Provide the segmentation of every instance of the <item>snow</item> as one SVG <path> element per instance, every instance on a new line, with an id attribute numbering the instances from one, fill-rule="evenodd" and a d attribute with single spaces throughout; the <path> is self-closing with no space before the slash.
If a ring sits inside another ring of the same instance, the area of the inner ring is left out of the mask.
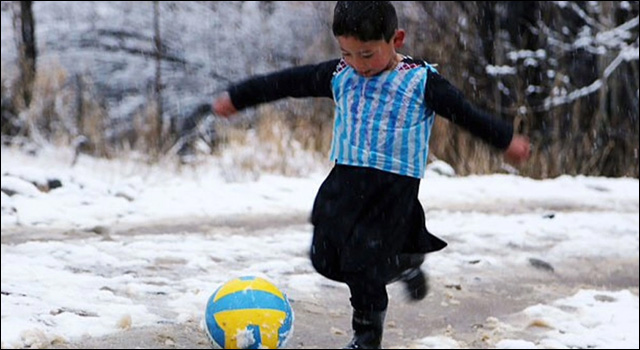
<path id="1" fill-rule="evenodd" d="M 515 75 L 517 72 L 517 68 L 510 66 L 499 66 L 487 65 L 486 70 L 487 74 L 491 76 L 498 76 Z"/>
<path id="2" fill-rule="evenodd" d="M 269 10 L 260 1 L 207 3 L 197 2 L 159 2 L 159 18 L 160 32 L 165 58 L 162 64 L 163 97 L 166 116 L 183 117 L 232 82 L 248 76 L 290 66 L 302 60 L 317 59 L 314 53 L 307 53 L 308 48 L 317 41 L 322 22 L 327 16 L 321 9 L 329 9 L 329 4 L 314 4 L 271 2 Z M 145 107 L 149 98 L 149 87 L 154 85 L 156 68 L 153 23 L 153 3 L 126 1 L 112 2 L 104 1 L 81 3 L 66 1 L 34 2 L 33 9 L 38 50 L 38 71 L 63 70 L 70 77 L 79 76 L 95 84 L 95 98 L 104 102 L 104 106 L 114 123 L 121 119 L 125 125 Z M 12 11 L 4 9 L 1 13 L 3 74 L 12 77 L 17 74 L 14 62 L 17 50 L 13 27 Z"/>
<path id="3" fill-rule="evenodd" d="M 315 272 L 307 256 L 312 231 L 309 224 L 269 225 L 269 221 L 290 217 L 307 218 L 317 190 L 329 169 L 322 165 L 307 168 L 306 176 L 290 177 L 263 174 L 255 179 L 230 182 L 223 174 L 230 172 L 221 156 L 193 166 L 176 167 L 163 162 L 152 166 L 132 159 L 102 160 L 82 156 L 72 167 L 73 153 L 62 149 L 44 149 L 34 155 L 2 147 L 2 188 L 13 188 L 15 195 L 2 194 L 2 348 L 43 347 L 58 339 L 71 342 L 85 336 L 96 337 L 131 328 L 200 320 L 208 297 L 223 282 L 239 276 L 251 275 L 269 278 L 294 299 L 327 291 L 322 287 L 331 283 Z M 453 245 L 427 260 L 432 275 L 458 284 L 462 271 L 486 269 L 505 270 L 528 264 L 532 258 L 541 258 L 551 266 L 585 258 L 638 260 L 639 250 L 639 180 L 565 176 L 543 181 L 507 175 L 455 177 L 450 173 L 441 176 L 442 163 L 423 180 L 419 197 L 426 208 L 429 229 Z M 508 319 L 495 320 L 496 329 L 513 331 L 496 343 L 497 348 L 638 348 L 638 298 L 636 290 L 582 290 L 542 305 L 531 305 Z M 424 338 L 413 341 L 416 348 L 467 348 L 462 341 L 425 330 Z M 177 227 L 173 233 L 136 232 L 136 227 L 165 223 Z M 31 183 L 46 183 L 53 179 L 61 181 L 62 187 L 44 193 Z M 203 221 L 223 223 L 237 221 L 240 225 L 198 226 Z M 525 337 L 516 331 L 539 326 L 540 330 Z M 261 218 L 251 228 L 238 218 Z M 41 240 L 21 239 L 25 235 L 41 233 Z"/>
<path id="4" fill-rule="evenodd" d="M 590 290 L 582 290 L 573 296 L 553 302 L 551 305 L 535 305 L 526 309 L 519 315 L 523 319 L 515 326 L 520 329 L 534 328 L 538 327 L 542 330 L 534 341 L 519 339 L 503 339 L 494 346 L 498 349 L 560 349 L 564 348 L 577 349 L 630 349 L 637 348 L 638 340 L 638 331 L 634 328 L 638 326 L 638 297 L 628 291 L 612 292 L 606 292 Z M 425 337 L 415 342 L 413 348 L 444 348 L 457 349 L 466 347 L 453 339 L 445 336 Z M 498 332 L 513 329 L 513 325 L 504 324 L 497 320 L 493 321 Z"/>
<path id="5" fill-rule="evenodd" d="M 603 292 L 583 290 L 574 296 L 557 301 L 551 305 L 538 305 L 525 309 L 524 313 L 530 321 L 536 320 L 542 320 L 549 329 L 541 337 L 543 342 L 553 342 L 571 348 L 628 348 L 633 344 L 638 344 L 638 333 L 631 333 L 625 325 L 638 325 L 638 315 L 630 311 L 638 308 L 638 298 L 627 291 L 615 292 Z"/>

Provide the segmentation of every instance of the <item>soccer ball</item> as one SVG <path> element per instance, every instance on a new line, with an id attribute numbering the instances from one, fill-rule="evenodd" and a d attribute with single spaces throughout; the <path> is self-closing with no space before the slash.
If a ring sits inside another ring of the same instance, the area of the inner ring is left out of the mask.
<path id="1" fill-rule="evenodd" d="M 214 292 L 207 302 L 204 321 L 205 330 L 214 348 L 225 349 L 274 349 L 283 347 L 291 336 L 293 332 L 293 326 L 294 314 L 288 299 L 274 284 L 262 278 L 256 277 L 243 277 L 226 282 Z"/>

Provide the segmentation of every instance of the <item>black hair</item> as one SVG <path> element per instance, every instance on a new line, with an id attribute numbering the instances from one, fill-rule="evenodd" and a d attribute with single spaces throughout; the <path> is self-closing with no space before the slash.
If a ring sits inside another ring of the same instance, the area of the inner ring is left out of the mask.
<path id="1" fill-rule="evenodd" d="M 389 1 L 338 1 L 334 10 L 333 34 L 336 36 L 350 36 L 364 42 L 381 40 L 390 41 L 398 28 L 398 20 L 395 8 Z"/>

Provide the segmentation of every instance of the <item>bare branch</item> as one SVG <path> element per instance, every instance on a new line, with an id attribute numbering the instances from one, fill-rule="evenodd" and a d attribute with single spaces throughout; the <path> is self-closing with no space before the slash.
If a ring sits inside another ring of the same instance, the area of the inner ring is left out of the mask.
<path id="1" fill-rule="evenodd" d="M 591 17 L 581 8 L 573 1 L 554 1 L 554 3 L 561 8 L 568 8 L 578 15 L 581 19 L 585 21 L 585 23 L 601 31 L 606 29 L 606 27 L 595 19 Z"/>
<path id="2" fill-rule="evenodd" d="M 544 102 L 544 107 L 537 111 L 548 111 L 553 108 L 557 107 L 561 105 L 565 105 L 596 92 L 600 90 L 603 87 L 604 83 L 623 62 L 638 61 L 639 57 L 638 46 L 634 47 L 628 47 L 620 52 L 619 54 L 603 72 L 602 78 L 595 81 L 590 85 L 574 91 L 565 96 L 547 98 Z"/>

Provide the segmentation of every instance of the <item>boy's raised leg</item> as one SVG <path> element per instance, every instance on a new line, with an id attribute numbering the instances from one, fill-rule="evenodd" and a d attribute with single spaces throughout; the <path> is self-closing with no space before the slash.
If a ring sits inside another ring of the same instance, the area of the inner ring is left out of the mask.
<path id="1" fill-rule="evenodd" d="M 426 274 L 422 270 L 419 266 L 408 270 L 403 273 L 401 279 L 405 285 L 407 293 L 409 300 L 414 301 L 419 301 L 425 298 L 429 291 L 428 278 Z"/>

